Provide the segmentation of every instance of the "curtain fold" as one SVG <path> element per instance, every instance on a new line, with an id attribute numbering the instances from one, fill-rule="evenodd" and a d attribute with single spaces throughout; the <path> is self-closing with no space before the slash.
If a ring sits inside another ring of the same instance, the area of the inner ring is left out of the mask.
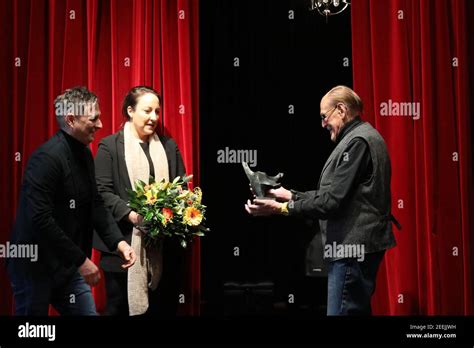
<path id="1" fill-rule="evenodd" d="M 65 88 L 84 84 L 98 95 L 102 114 L 103 128 L 91 146 L 94 154 L 101 138 L 116 132 L 122 124 L 121 103 L 127 91 L 138 84 L 153 86 L 164 97 L 160 123 L 163 131 L 176 140 L 181 151 L 188 173 L 195 173 L 194 184 L 199 185 L 199 169 L 198 50 L 198 0 L 169 1 L 165 0 L 18 0 L 2 2 L 0 14 L 2 50 L 0 54 L 0 76 L 1 80 L 0 107 L 5 126 L 0 132 L 2 170 L 0 174 L 0 182 L 5 191 L 1 203 L 0 244 L 7 241 L 14 221 L 23 170 L 32 151 L 51 136 L 57 129 L 52 101 Z M 188 281 L 182 314 L 199 315 L 200 283 L 200 245 L 198 240 L 191 248 L 187 275 Z M 0 315 L 12 314 L 12 299 L 8 278 L 0 259 Z M 105 310 L 105 290 L 103 281 L 93 291 L 99 312 Z M 93 260 L 97 263 L 99 254 L 94 251 Z M 21 161 L 14 161 L 17 153 L 21 156 Z M 185 17 L 179 16 L 182 9 Z"/>
<path id="2" fill-rule="evenodd" d="M 398 246 L 388 252 L 378 277 L 378 287 L 373 300 L 374 313 L 379 314 L 402 315 L 470 315 L 474 314 L 473 299 L 473 264 L 472 249 L 473 231 L 472 210 L 473 206 L 471 129 L 472 101 L 473 51 L 468 49 L 474 42 L 466 33 L 473 31 L 473 24 L 468 22 L 468 17 L 473 11 L 473 4 L 466 0 L 394 0 L 389 2 L 370 0 L 354 0 L 351 4 L 354 88 L 364 102 L 363 118 L 374 124 L 386 140 L 392 162 L 392 210 L 403 226 L 403 230 L 396 233 Z M 419 105 L 419 115 L 414 114 Z"/>

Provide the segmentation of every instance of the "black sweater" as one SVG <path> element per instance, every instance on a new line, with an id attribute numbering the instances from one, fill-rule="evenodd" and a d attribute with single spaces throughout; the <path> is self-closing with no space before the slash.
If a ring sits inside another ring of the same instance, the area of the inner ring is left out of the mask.
<path id="1" fill-rule="evenodd" d="M 39 258 L 37 263 L 23 262 L 23 266 L 34 271 L 71 274 L 91 255 L 93 231 L 94 227 L 110 249 L 115 250 L 119 241 L 124 239 L 110 213 L 104 206 L 104 201 L 97 191 L 94 173 L 94 162 L 89 148 L 64 132 L 59 131 L 52 138 L 42 145 L 31 155 L 24 173 L 16 219 L 11 238 L 12 243 L 37 243 L 39 248 Z"/>

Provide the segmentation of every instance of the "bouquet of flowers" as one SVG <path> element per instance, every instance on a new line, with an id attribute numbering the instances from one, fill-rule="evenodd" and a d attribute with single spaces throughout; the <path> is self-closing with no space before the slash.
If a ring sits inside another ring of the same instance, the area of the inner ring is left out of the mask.
<path id="1" fill-rule="evenodd" d="M 171 182 L 163 180 L 159 182 L 155 182 L 154 178 L 150 176 L 149 185 L 138 179 L 135 184 L 135 191 L 129 190 L 130 200 L 128 205 L 138 213 L 144 217 L 144 223 L 147 231 L 144 235 L 144 240 L 147 245 L 154 244 L 163 237 L 174 237 L 179 238 L 182 247 L 185 248 L 192 240 L 194 236 L 204 236 L 204 232 L 208 232 L 210 230 L 204 226 L 206 206 L 202 205 L 202 190 L 198 187 L 191 190 L 185 188 L 193 175 L 188 176 L 177 177 Z"/>

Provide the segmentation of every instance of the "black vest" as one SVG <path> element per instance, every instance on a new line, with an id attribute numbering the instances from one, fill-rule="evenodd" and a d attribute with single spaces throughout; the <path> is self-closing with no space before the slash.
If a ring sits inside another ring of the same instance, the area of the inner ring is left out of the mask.
<path id="1" fill-rule="evenodd" d="M 391 194 L 390 190 L 391 172 L 391 165 L 386 145 L 381 135 L 370 124 L 362 122 L 347 133 L 333 151 L 327 161 L 322 171 L 317 190 L 321 193 L 330 188 L 332 179 L 337 166 L 343 159 L 344 153 L 349 143 L 355 138 L 363 138 L 369 146 L 373 167 L 373 172 L 369 181 L 358 185 L 354 192 L 344 204 L 336 215 L 327 220 L 320 220 L 320 228 L 323 235 L 323 240 L 327 244 L 363 244 L 365 253 L 372 253 L 388 249 L 396 245 L 395 239 L 392 230 L 392 225 L 390 220 L 391 208 Z"/>

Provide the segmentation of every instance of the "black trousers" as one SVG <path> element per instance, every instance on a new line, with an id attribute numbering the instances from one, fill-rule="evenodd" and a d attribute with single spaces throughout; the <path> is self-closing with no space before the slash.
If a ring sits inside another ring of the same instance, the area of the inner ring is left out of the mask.
<path id="1" fill-rule="evenodd" d="M 163 270 L 161 279 L 156 290 L 149 290 L 149 309 L 145 315 L 150 316 L 164 318 L 175 317 L 180 303 L 180 295 L 184 295 L 185 301 L 187 297 L 184 291 L 185 265 L 186 253 L 176 240 L 166 240 L 163 250 Z M 127 282 L 127 271 L 123 271 L 119 265 L 124 262 L 116 256 L 115 258 L 119 261 L 114 267 L 110 267 L 113 263 L 107 261 L 108 256 L 102 254 L 102 262 L 109 267 L 103 267 L 105 278 L 107 298 L 106 314 L 117 316 L 129 316 Z"/>
<path id="2" fill-rule="evenodd" d="M 176 277 L 165 277 L 164 273 L 156 290 L 149 290 L 149 307 L 145 315 L 147 316 L 163 318 L 170 318 L 176 316 L 179 302 L 180 289 Z M 106 288 L 107 298 L 106 315 L 117 316 L 129 316 L 127 281 L 127 272 L 104 272 Z"/>

